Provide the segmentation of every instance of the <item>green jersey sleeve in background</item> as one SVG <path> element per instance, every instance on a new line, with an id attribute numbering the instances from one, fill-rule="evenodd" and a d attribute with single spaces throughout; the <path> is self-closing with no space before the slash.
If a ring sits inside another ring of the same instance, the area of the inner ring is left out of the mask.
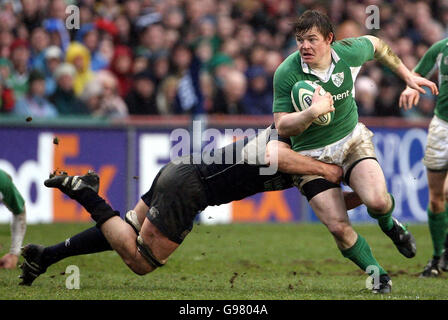
<path id="1" fill-rule="evenodd" d="M 24 200 L 23 198 L 13 183 L 11 177 L 7 173 L 0 169 L 0 202 L 3 202 L 6 206 L 12 213 L 16 215 L 24 212 Z"/>
<path id="2" fill-rule="evenodd" d="M 419 62 L 415 68 L 414 71 L 424 77 L 427 77 L 437 66 L 437 60 L 439 56 L 442 52 L 445 47 L 447 46 L 448 38 L 437 42 L 431 46 Z"/>
<path id="3" fill-rule="evenodd" d="M 436 98 L 436 104 L 434 112 L 436 116 L 443 120 L 448 122 L 448 38 L 447 38 L 433 44 L 428 50 L 419 62 L 414 70 L 417 73 L 427 78 L 430 78 L 434 71 L 438 68 L 438 80 L 439 94 Z"/>

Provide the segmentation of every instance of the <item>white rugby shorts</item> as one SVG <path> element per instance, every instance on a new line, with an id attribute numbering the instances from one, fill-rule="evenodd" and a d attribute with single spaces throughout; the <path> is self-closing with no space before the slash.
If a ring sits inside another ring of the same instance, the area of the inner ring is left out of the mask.
<path id="1" fill-rule="evenodd" d="M 351 169 L 353 164 L 364 158 L 376 158 L 374 147 L 372 142 L 373 132 L 368 129 L 364 124 L 358 123 L 352 132 L 347 136 L 336 142 L 324 147 L 310 150 L 299 151 L 300 154 L 311 157 L 326 163 L 330 163 L 338 165 L 342 167 L 345 175 L 347 171 Z M 301 189 L 304 184 L 312 180 L 317 179 L 322 177 L 315 175 L 301 175 L 294 178 L 295 185 Z"/>
<path id="2" fill-rule="evenodd" d="M 439 171 L 448 169 L 448 122 L 441 119 L 434 115 L 430 123 L 428 132 L 427 141 L 423 163 L 429 170 Z"/>

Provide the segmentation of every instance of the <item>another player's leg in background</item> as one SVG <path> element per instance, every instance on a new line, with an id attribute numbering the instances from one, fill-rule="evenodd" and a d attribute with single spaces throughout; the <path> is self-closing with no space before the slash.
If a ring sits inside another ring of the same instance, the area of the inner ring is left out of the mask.
<path id="1" fill-rule="evenodd" d="M 377 219 L 381 230 L 392 239 L 397 248 L 405 257 L 410 258 L 414 257 L 416 253 L 416 247 L 415 240 L 411 233 L 395 218 L 391 215 L 394 209 L 394 199 L 392 195 L 388 193 L 385 178 L 382 170 L 378 162 L 373 159 L 364 159 L 359 162 L 352 168 L 349 180 L 350 187 L 358 194 L 362 201 L 366 206 L 369 214 L 372 218 Z"/>
<path id="2" fill-rule="evenodd" d="M 441 272 L 439 265 L 444 249 L 444 244 L 446 235 L 447 221 L 447 211 L 444 193 L 445 189 L 444 186 L 447 175 L 447 171 L 435 171 L 427 169 L 427 173 L 429 193 L 429 201 L 427 210 L 428 218 L 428 225 L 433 245 L 433 255 L 424 269 L 420 277 L 432 277 L 439 276 Z"/>
<path id="3" fill-rule="evenodd" d="M 349 221 L 345 204 L 343 194 L 340 188 L 331 188 L 320 193 L 311 198 L 309 202 L 320 221 L 326 226 L 333 236 L 339 249 L 344 257 L 349 259 L 365 272 L 368 272 L 367 268 L 373 266 L 378 268 L 380 279 L 373 291 L 376 293 L 389 293 L 391 290 L 391 283 L 390 278 L 387 273 L 377 261 L 373 255 L 369 245 L 365 239 L 353 229 Z"/>
<path id="4" fill-rule="evenodd" d="M 448 271 L 448 174 L 445 178 L 443 189 L 445 204 L 445 215 L 444 213 L 445 219 L 445 224 L 444 222 L 445 228 L 445 235 L 444 252 L 442 255 L 442 257 L 439 265 L 442 270 L 446 272 Z"/>

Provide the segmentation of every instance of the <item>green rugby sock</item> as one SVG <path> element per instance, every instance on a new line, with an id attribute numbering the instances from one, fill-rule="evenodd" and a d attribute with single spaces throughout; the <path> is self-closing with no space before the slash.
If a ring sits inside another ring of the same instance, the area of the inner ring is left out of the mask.
<path id="1" fill-rule="evenodd" d="M 395 205 L 395 201 L 393 196 L 389 193 L 392 203 L 391 209 L 386 213 L 384 214 L 380 214 L 370 211 L 370 209 L 367 209 L 369 216 L 377 220 L 380 227 L 383 232 L 385 232 L 391 230 L 393 226 L 392 213 L 394 209 Z"/>
<path id="2" fill-rule="evenodd" d="M 375 258 L 374 258 L 369 245 L 365 239 L 359 234 L 357 240 L 352 247 L 347 249 L 341 250 L 342 255 L 346 258 L 350 259 L 353 262 L 365 272 L 369 266 L 376 266 L 379 270 L 379 275 L 388 274 L 379 264 Z"/>
<path id="3" fill-rule="evenodd" d="M 433 213 L 428 207 L 427 211 L 428 217 L 428 224 L 433 245 L 433 257 L 440 257 L 442 254 L 444 249 L 444 245 L 446 234 L 447 223 L 446 221 L 447 211 L 437 214 Z"/>

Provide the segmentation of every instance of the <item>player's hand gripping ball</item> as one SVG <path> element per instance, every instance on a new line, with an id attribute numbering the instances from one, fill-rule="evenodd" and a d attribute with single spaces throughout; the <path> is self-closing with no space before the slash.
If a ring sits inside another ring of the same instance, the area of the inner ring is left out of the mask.
<path id="1" fill-rule="evenodd" d="M 297 112 L 300 112 L 310 107 L 312 103 L 313 94 L 315 90 L 318 85 L 308 80 L 302 80 L 295 83 L 291 90 L 291 99 L 294 107 Z M 334 111 L 325 114 L 320 116 L 312 123 L 323 126 L 327 125 L 331 122 L 334 117 Z M 325 91 L 322 87 L 319 92 L 321 96 L 325 95 Z"/>

